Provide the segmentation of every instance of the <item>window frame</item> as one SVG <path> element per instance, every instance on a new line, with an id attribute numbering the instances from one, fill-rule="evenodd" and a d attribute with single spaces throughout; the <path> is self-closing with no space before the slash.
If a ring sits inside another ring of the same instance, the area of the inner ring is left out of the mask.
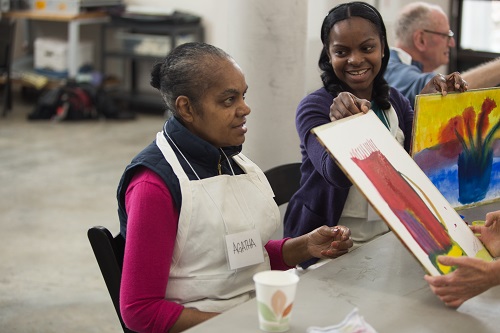
<path id="1" fill-rule="evenodd" d="M 449 72 L 456 72 L 454 71 L 462 72 L 466 70 L 499 57 L 500 53 L 479 51 L 461 48 L 461 20 L 463 12 L 463 0 L 452 0 L 450 3 L 450 27 L 455 33 L 456 48 L 450 50 Z"/>

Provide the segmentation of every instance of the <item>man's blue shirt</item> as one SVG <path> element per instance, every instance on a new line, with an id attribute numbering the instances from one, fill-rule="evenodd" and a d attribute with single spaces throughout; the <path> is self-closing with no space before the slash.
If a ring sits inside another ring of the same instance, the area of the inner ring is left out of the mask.
<path id="1" fill-rule="evenodd" d="M 423 65 L 416 61 L 411 60 L 411 64 L 402 62 L 397 50 L 391 48 L 389 62 L 384 77 L 390 86 L 395 88 L 401 92 L 404 96 L 408 98 L 412 107 L 415 108 L 415 98 L 425 86 L 436 74 L 432 72 L 426 73 L 423 72 Z"/>

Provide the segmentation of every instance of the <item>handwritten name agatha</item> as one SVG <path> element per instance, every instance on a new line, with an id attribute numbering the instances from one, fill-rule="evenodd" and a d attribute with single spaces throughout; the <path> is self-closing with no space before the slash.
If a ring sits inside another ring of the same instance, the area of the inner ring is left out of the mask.
<path id="1" fill-rule="evenodd" d="M 257 247 L 257 246 L 253 238 L 249 238 L 249 239 L 237 242 L 233 242 L 233 253 L 235 254 L 239 254 Z"/>

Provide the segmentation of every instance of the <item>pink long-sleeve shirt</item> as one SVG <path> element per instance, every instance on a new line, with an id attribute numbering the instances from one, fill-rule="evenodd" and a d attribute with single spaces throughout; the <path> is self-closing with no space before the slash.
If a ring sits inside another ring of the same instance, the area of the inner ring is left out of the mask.
<path id="1" fill-rule="evenodd" d="M 125 200 L 126 209 L 128 217 L 126 246 L 122 274 L 120 294 L 120 307 L 122 318 L 129 329 L 139 332 L 167 332 L 176 322 L 184 307 L 180 304 L 165 299 L 165 294 L 176 237 L 179 215 L 169 191 L 162 179 L 154 172 L 146 168 L 141 168 L 133 177 L 127 189 Z M 291 268 L 283 262 L 282 247 L 287 238 L 280 240 L 271 240 L 266 244 L 265 248 L 269 255 L 272 269 L 283 270 Z"/>

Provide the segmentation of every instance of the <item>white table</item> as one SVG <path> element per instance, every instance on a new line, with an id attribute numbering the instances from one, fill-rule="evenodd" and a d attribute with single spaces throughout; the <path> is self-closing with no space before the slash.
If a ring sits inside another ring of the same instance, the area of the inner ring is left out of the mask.
<path id="1" fill-rule="evenodd" d="M 292 326 L 288 333 L 305 333 L 309 326 L 330 326 L 341 322 L 347 314 L 357 307 L 361 316 L 380 333 L 473 332 L 490 333 L 500 333 L 500 287 L 494 288 L 466 302 L 457 310 L 446 307 L 430 290 L 423 278 L 425 273 L 421 265 L 404 247 L 393 233 L 389 233 L 349 253 L 301 276 L 292 315 Z M 191 333 L 232 332 L 259 332 L 256 301 L 253 299 L 187 331 Z M 499 204 L 459 212 L 474 219 L 484 218 L 484 212 L 500 209 Z"/>
<path id="2" fill-rule="evenodd" d="M 14 11 L 5 13 L 5 16 L 14 19 L 22 19 L 57 22 L 66 22 L 68 25 L 68 53 L 67 57 L 68 69 L 68 77 L 73 79 L 77 75 L 79 68 L 78 69 L 79 59 L 78 47 L 80 40 L 80 25 L 99 24 L 108 22 L 109 18 L 106 13 L 100 11 L 76 13 L 74 14 L 70 13 L 66 14 L 62 13 L 49 13 L 37 11 Z"/>

